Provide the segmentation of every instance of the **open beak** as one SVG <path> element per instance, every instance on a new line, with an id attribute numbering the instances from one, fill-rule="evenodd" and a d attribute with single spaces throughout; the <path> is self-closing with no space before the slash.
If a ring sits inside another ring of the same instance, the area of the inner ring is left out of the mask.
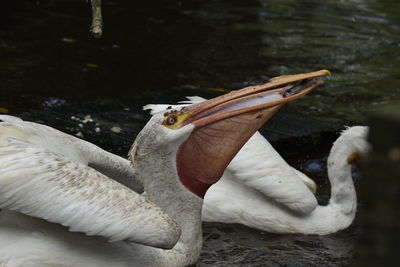
<path id="1" fill-rule="evenodd" d="M 177 168 L 179 177 L 183 185 L 198 196 L 203 198 L 207 190 L 211 185 L 219 180 L 227 166 L 236 154 L 254 133 L 286 103 L 294 100 L 308 93 L 320 85 L 323 81 L 314 81 L 310 79 L 330 74 L 326 69 L 314 72 L 295 75 L 290 75 L 274 78 L 269 82 L 261 85 L 248 87 L 196 104 L 186 107 L 179 111 L 165 114 L 164 124 L 168 127 L 170 121 L 176 123 L 169 128 L 176 129 L 192 123 L 195 127 L 191 134 L 180 147 L 177 154 Z"/>

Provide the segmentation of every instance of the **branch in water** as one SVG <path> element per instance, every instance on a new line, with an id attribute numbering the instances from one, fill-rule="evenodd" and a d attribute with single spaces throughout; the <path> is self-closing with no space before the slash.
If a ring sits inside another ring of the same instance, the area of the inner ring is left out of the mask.
<path id="1" fill-rule="evenodd" d="M 92 23 L 90 31 L 95 38 L 100 38 L 102 35 L 102 31 L 103 25 L 101 11 L 101 0 L 91 0 L 92 10 Z"/>

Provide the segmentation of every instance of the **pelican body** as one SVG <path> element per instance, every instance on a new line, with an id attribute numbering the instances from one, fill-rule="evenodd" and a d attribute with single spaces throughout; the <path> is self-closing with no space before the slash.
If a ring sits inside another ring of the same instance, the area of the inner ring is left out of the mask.
<path id="1" fill-rule="evenodd" d="M 219 180 L 229 162 L 252 135 L 283 105 L 308 93 L 321 83 L 310 81 L 310 78 L 327 75 L 327 70 L 283 77 L 262 85 L 245 88 L 207 101 L 153 116 L 136 138 L 129 153 L 130 163 L 93 145 L 45 126 L 20 120 L 9 116 L 0 116 L 0 160 L 0 266 L 184 266 L 195 263 L 200 254 L 202 242 L 201 217 L 203 198 L 210 186 Z M 142 186 L 146 193 L 141 195 L 133 190 Z"/>
<path id="2" fill-rule="evenodd" d="M 203 221 L 209 221 L 229 223 L 239 223 L 257 229 L 273 233 L 296 233 L 326 235 L 346 228 L 354 221 L 357 205 L 357 196 L 351 174 L 351 166 L 356 155 L 364 155 L 370 150 L 367 141 L 368 127 L 355 126 L 345 130 L 333 145 L 327 162 L 328 170 L 328 176 L 331 186 L 331 198 L 326 206 L 318 205 L 310 212 L 297 212 L 289 207 L 279 203 L 273 196 L 263 193 L 263 187 L 280 182 L 279 171 L 288 172 L 292 171 L 284 161 L 273 166 L 269 163 L 283 161 L 278 154 L 274 159 L 265 148 L 271 147 L 259 133 L 252 137 L 232 161 L 226 170 L 222 178 L 208 190 L 204 201 L 202 217 Z M 288 188 L 282 187 L 279 198 L 290 197 L 303 189 L 299 187 Z M 294 172 L 292 177 L 303 181 L 310 182 L 301 177 L 301 173 Z M 261 155 L 256 152 L 264 149 Z M 264 166 L 257 169 L 257 165 Z M 250 151 L 245 149 L 255 149 Z"/>

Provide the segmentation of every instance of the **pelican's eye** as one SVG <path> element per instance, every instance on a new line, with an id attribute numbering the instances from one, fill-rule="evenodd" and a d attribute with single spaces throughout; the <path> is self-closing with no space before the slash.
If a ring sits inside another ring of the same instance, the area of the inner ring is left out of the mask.
<path id="1" fill-rule="evenodd" d="M 173 115 L 169 116 L 166 118 L 166 122 L 165 123 L 169 126 L 170 126 L 176 123 L 177 119 L 176 116 L 171 116 Z"/>
<path id="2" fill-rule="evenodd" d="M 189 114 L 183 113 L 178 113 L 176 111 L 174 112 L 165 113 L 164 115 L 164 118 L 163 125 L 171 129 L 176 129 L 180 127 L 183 123 L 189 116 Z"/>

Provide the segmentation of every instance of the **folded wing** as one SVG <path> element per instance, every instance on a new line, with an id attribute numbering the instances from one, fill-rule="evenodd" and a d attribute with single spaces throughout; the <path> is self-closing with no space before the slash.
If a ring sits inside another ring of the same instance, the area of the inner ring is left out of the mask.
<path id="1" fill-rule="evenodd" d="M 307 214 L 314 210 L 318 204 L 316 198 L 306 184 L 310 184 L 311 188 L 315 187 L 314 182 L 310 179 L 287 164 L 282 157 L 278 154 L 264 137 L 260 133 L 256 132 L 243 147 L 234 158 L 226 169 L 233 175 L 234 179 L 244 184 L 249 187 L 256 189 L 268 197 L 292 210 L 302 214 Z"/>
<path id="2" fill-rule="evenodd" d="M 69 159 L 63 155 L 55 153 L 47 149 L 37 147 L 22 139 L 18 134 L 12 135 L 7 134 L 7 127 L 12 127 L 9 123 L 0 123 L 0 207 L 16 211 L 66 226 L 72 231 L 77 231 L 92 235 L 107 237 L 111 242 L 125 240 L 156 247 L 165 248 L 172 248 L 180 237 L 180 229 L 176 223 L 156 205 L 130 189 L 109 178 L 96 170 L 81 163 Z"/>
<path id="3" fill-rule="evenodd" d="M 42 124 L 26 121 L 24 121 L 17 117 L 5 115 L 0 115 L 0 130 L 0 144 L 5 138 L 12 137 L 22 140 L 34 147 L 46 149 L 54 153 L 63 155 L 66 158 L 74 162 L 78 162 L 91 167 L 109 177 L 125 185 L 139 193 L 143 191 L 143 187 L 136 179 L 135 172 L 131 165 L 130 161 L 119 156 L 108 152 L 93 144 L 81 139 Z"/>

